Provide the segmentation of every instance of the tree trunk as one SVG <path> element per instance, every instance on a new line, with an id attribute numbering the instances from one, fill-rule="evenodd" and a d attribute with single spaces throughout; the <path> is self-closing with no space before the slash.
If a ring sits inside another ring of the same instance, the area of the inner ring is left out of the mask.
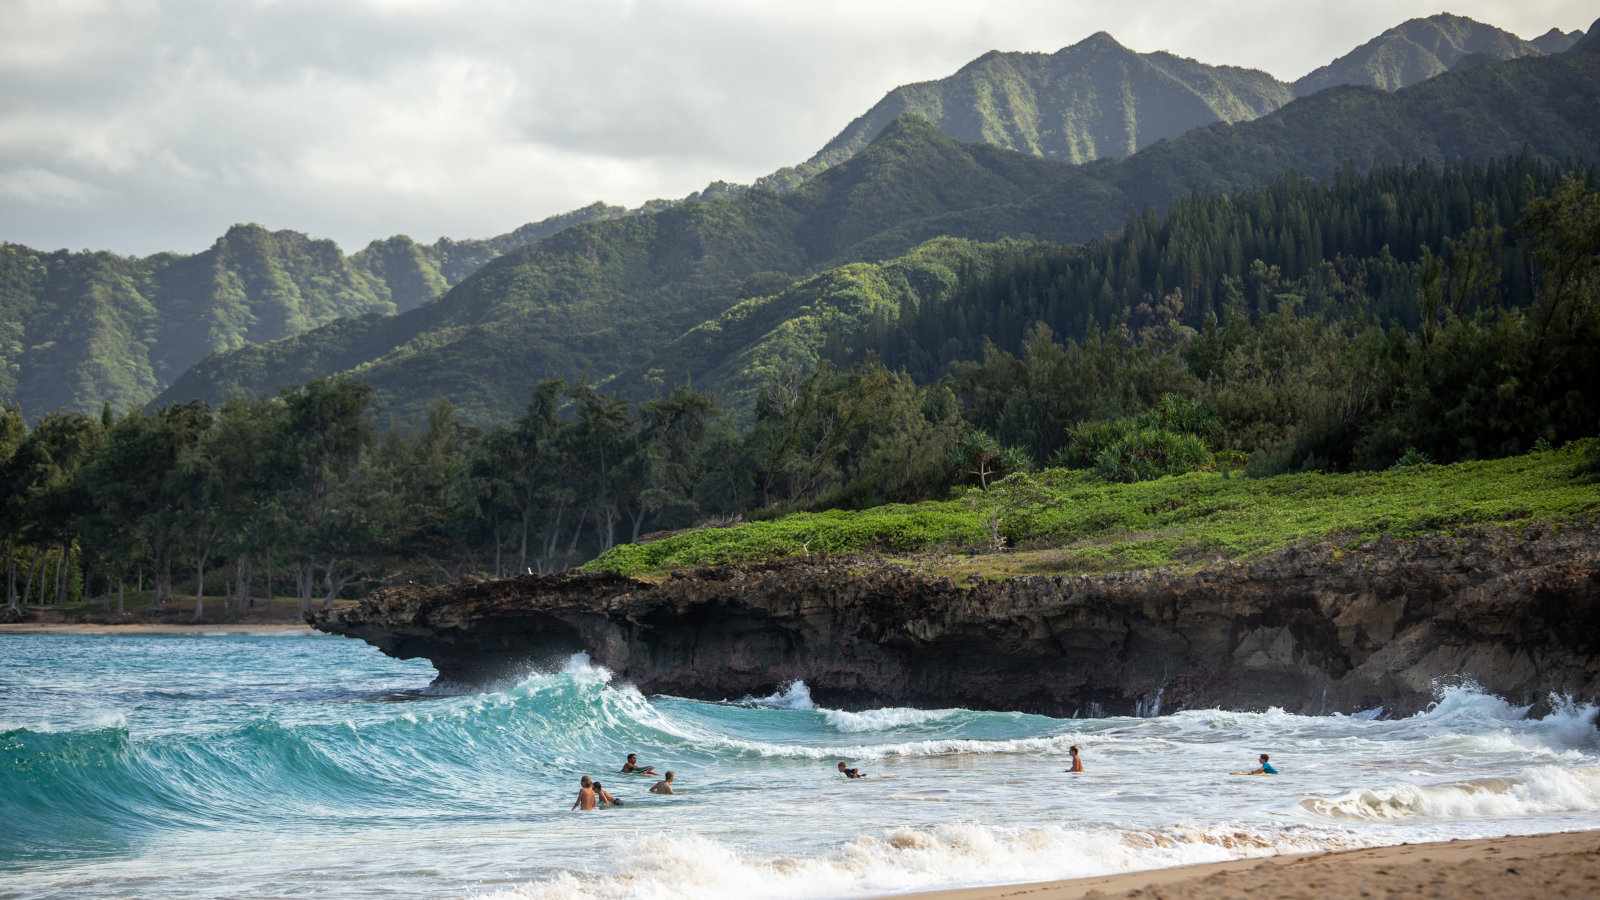
<path id="1" fill-rule="evenodd" d="M 323 602 L 323 610 L 331 609 L 332 605 L 338 594 L 353 576 L 353 572 L 342 577 L 336 577 L 336 572 L 339 560 L 330 560 L 325 570 L 325 581 L 326 592 Z"/>
<path id="2" fill-rule="evenodd" d="M 23 604 L 26 605 L 32 601 L 32 591 L 35 581 L 42 572 L 43 561 L 42 557 L 35 561 L 34 565 L 29 567 L 28 572 L 28 577 L 23 590 L 22 599 Z"/>
<path id="3" fill-rule="evenodd" d="M 7 559 L 8 570 L 7 579 L 7 596 L 8 606 L 13 610 L 19 609 L 19 600 L 16 582 L 16 562 L 14 548 L 8 548 Z"/>
<path id="4" fill-rule="evenodd" d="M 125 616 L 124 591 L 124 581 L 119 578 L 117 586 L 117 608 L 119 617 Z"/>
<path id="5" fill-rule="evenodd" d="M 576 555 L 576 548 L 580 540 L 584 522 L 587 516 L 585 513 L 580 513 L 575 521 L 572 533 L 572 537 L 567 552 L 569 557 Z"/>
<path id="6" fill-rule="evenodd" d="M 202 553 L 199 557 L 197 567 L 196 602 L 194 616 L 194 621 L 200 621 L 204 614 L 204 597 L 206 564 L 208 560 L 209 551 Z"/>
<path id="7" fill-rule="evenodd" d="M 502 550 L 501 525 L 497 517 L 493 525 L 492 534 L 494 546 L 494 566 L 493 570 L 495 579 L 502 577 Z"/>
<path id="8" fill-rule="evenodd" d="M 520 525 L 519 560 L 517 575 L 522 575 L 528 571 L 528 536 L 530 527 L 531 507 L 525 507 L 522 513 Z"/>
<path id="9" fill-rule="evenodd" d="M 60 548 L 61 554 L 58 565 L 56 581 L 56 606 L 64 605 L 67 599 L 66 593 L 68 586 L 67 574 L 70 552 L 70 543 L 63 542 Z"/>

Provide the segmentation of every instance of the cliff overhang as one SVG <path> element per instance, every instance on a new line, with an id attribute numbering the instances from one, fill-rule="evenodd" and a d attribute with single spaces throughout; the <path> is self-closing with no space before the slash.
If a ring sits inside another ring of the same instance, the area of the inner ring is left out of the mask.
<path id="1" fill-rule="evenodd" d="M 1211 707 L 1321 713 L 1382 707 L 1395 715 L 1429 704 L 1442 681 L 1469 679 L 1512 701 L 1542 705 L 1553 695 L 1600 697 L 1600 525 L 1499 527 L 1406 540 L 1382 538 L 1355 546 L 1321 543 L 1188 572 L 1160 570 L 1081 576 L 1032 576 L 965 584 L 872 559 L 814 559 L 686 571 L 652 582 L 604 574 L 538 576 L 437 587 L 406 586 L 380 591 L 351 608 L 312 613 L 307 620 L 322 631 L 363 639 L 393 657 L 429 659 L 446 682 L 477 683 L 551 664 L 581 650 L 645 692 L 709 699 L 738 698 L 804 679 L 818 703 L 845 708 L 894 705 L 1016 710 L 1068 717 Z"/>

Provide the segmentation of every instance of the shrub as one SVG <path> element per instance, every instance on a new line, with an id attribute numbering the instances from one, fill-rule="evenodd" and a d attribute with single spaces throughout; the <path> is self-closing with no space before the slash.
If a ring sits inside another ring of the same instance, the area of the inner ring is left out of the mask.
<path id="1" fill-rule="evenodd" d="M 1131 432 L 1101 452 L 1095 463 L 1096 474 L 1107 481 L 1131 483 L 1191 472 L 1207 466 L 1211 461 L 1211 454 L 1200 437 L 1156 428 L 1143 428 Z"/>
<path id="2" fill-rule="evenodd" d="M 1132 419 L 1084 421 L 1069 428 L 1067 444 L 1053 456 L 1052 463 L 1061 467 L 1082 469 L 1094 467 L 1102 453 L 1123 440 L 1137 428 Z"/>
<path id="3" fill-rule="evenodd" d="M 1432 464 L 1432 459 L 1426 454 L 1414 448 L 1408 447 L 1391 468 L 1396 469 L 1403 469 Z"/>

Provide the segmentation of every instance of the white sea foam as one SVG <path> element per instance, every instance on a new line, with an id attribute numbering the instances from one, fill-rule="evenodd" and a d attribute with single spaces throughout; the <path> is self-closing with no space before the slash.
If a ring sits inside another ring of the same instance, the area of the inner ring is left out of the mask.
<path id="1" fill-rule="evenodd" d="M 1354 846 L 1353 840 L 1336 831 L 1311 829 L 1271 832 L 1246 828 L 1072 829 L 1059 827 L 1013 828 L 962 823 L 919 828 L 904 827 L 859 837 L 832 852 L 813 856 L 765 856 L 743 853 L 713 839 L 696 835 L 659 835 L 628 844 L 632 863 L 625 874 L 581 878 L 565 874 L 487 895 L 518 900 L 593 900 L 646 897 L 661 900 L 692 898 L 832 897 L 877 894 L 929 888 L 1078 877 L 1238 858 Z"/>
<path id="2" fill-rule="evenodd" d="M 966 712 L 962 709 L 947 709 L 927 710 L 899 707 L 889 707 L 858 712 L 830 709 L 819 709 L 827 724 L 836 731 L 847 733 L 876 732 L 942 721 Z"/>
<path id="3" fill-rule="evenodd" d="M 1600 768 L 1565 768 L 1553 766 L 1540 766 L 1524 769 L 1518 777 L 1481 779 L 1429 785 L 1399 784 L 1390 787 L 1358 790 L 1334 797 L 1303 799 L 1300 807 L 1315 814 L 1335 818 L 1368 820 L 1501 818 L 1595 811 L 1600 810 Z"/>
<path id="4" fill-rule="evenodd" d="M 810 710 L 815 708 L 808 686 L 801 680 L 794 680 L 777 691 L 764 697 L 747 697 L 738 702 L 748 705 L 780 709 L 799 710 Z"/>

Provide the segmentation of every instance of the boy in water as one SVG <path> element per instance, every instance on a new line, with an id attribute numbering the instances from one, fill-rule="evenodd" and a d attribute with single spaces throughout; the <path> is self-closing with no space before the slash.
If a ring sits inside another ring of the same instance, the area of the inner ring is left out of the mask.
<path id="1" fill-rule="evenodd" d="M 848 768 L 843 760 L 837 763 L 837 771 L 849 779 L 854 779 L 866 777 L 866 774 L 855 768 Z"/>
<path id="2" fill-rule="evenodd" d="M 1071 759 L 1071 767 L 1066 771 L 1072 773 L 1082 773 L 1085 771 L 1078 746 L 1074 745 L 1069 748 Z"/>
<path id="3" fill-rule="evenodd" d="M 670 795 L 674 793 L 672 785 L 675 776 L 673 771 L 670 770 L 665 773 L 663 780 L 656 783 L 650 788 L 650 793 L 657 794 Z"/>
<path id="4" fill-rule="evenodd" d="M 1268 754 L 1263 753 L 1259 757 L 1259 761 L 1260 765 L 1246 774 L 1255 775 L 1275 775 L 1279 773 L 1270 763 Z"/>
<path id="5" fill-rule="evenodd" d="M 594 811 L 597 807 L 597 800 L 592 779 L 586 775 L 581 778 L 580 789 L 572 809 L 583 811 Z"/>
<path id="6" fill-rule="evenodd" d="M 656 773 L 653 766 L 644 766 L 642 767 L 637 764 L 637 755 L 634 753 L 629 753 L 621 770 L 621 774 L 655 775 Z"/>
<path id="7" fill-rule="evenodd" d="M 603 785 L 596 780 L 593 784 L 593 791 L 599 805 L 604 806 L 619 807 L 623 805 L 622 801 L 616 798 L 604 789 Z"/>

